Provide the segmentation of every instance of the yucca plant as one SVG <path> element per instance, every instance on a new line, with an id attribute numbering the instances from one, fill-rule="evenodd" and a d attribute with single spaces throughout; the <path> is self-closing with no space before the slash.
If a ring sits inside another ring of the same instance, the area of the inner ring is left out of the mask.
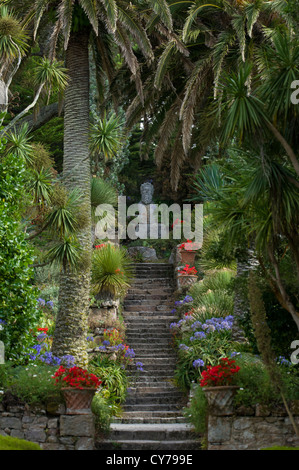
<path id="1" fill-rule="evenodd" d="M 15 16 L 13 11 L 8 9 L 8 7 L 3 4 L 0 8 L 0 55 L 3 61 L 16 58 L 20 55 L 24 55 L 27 49 L 27 43 L 28 37 L 25 32 L 19 20 Z"/>
<path id="2" fill-rule="evenodd" d="M 103 118 L 96 121 L 92 126 L 91 133 L 91 153 L 98 158 L 98 156 L 102 156 L 104 159 L 106 161 L 117 155 L 117 153 L 120 149 L 122 145 L 123 141 L 123 133 L 122 129 L 123 125 L 119 118 L 113 114 L 107 118 L 106 113 Z"/>
<path id="3" fill-rule="evenodd" d="M 94 296 L 101 295 L 116 298 L 123 297 L 130 286 L 133 279 L 134 273 L 132 261 L 129 257 L 125 248 L 108 243 L 103 246 L 95 250 L 93 254 L 92 265 L 92 291 Z"/>
<path id="4" fill-rule="evenodd" d="M 63 267 L 64 271 L 68 268 L 74 271 L 78 268 L 81 259 L 82 251 L 79 243 L 76 237 L 67 235 L 64 235 L 62 238 L 54 242 L 54 244 L 51 249 L 47 253 L 45 259 L 46 262 L 49 262 Z"/>
<path id="5" fill-rule="evenodd" d="M 23 159 L 27 166 L 31 166 L 33 162 L 33 148 L 30 142 L 31 137 L 29 136 L 29 132 L 28 123 L 24 123 L 18 130 L 19 131 L 12 130 L 6 135 L 7 143 L 6 154 L 11 153 L 15 154 L 18 158 Z"/>
<path id="6" fill-rule="evenodd" d="M 40 170 L 33 170 L 30 179 L 28 186 L 29 186 L 29 190 L 32 194 L 34 203 L 42 206 L 43 207 L 45 203 L 49 203 L 51 199 L 51 195 L 53 191 L 53 174 L 50 169 L 41 168 Z"/>
<path id="7" fill-rule="evenodd" d="M 81 209 L 80 200 L 81 192 L 75 189 L 67 192 L 63 187 L 56 187 L 56 193 L 52 199 L 53 206 L 51 211 L 48 215 L 46 221 L 47 226 L 50 230 L 58 235 L 62 236 L 66 234 L 75 234 L 83 224 L 80 216 L 82 211 Z"/>

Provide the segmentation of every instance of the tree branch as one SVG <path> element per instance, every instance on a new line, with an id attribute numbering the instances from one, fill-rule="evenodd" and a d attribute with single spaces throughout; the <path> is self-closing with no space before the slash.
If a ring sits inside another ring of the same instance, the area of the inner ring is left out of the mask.
<path id="1" fill-rule="evenodd" d="M 4 136 L 5 133 L 14 126 L 16 122 L 20 120 L 27 112 L 35 106 L 37 102 L 43 88 L 45 84 L 45 82 L 43 82 L 39 87 L 35 96 L 31 104 L 30 104 L 12 120 L 0 133 L 0 138 Z"/>

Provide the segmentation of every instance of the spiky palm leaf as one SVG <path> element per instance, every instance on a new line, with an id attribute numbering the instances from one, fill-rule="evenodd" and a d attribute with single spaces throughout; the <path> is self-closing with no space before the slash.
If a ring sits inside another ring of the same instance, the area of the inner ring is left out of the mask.
<path id="1" fill-rule="evenodd" d="M 107 118 L 106 113 L 103 118 L 99 118 L 91 127 L 91 135 L 90 139 L 91 143 L 90 146 L 92 154 L 95 155 L 103 156 L 104 160 L 106 161 L 116 156 L 120 150 L 123 143 L 123 124 L 117 116 L 113 114 L 108 117 Z"/>
<path id="2" fill-rule="evenodd" d="M 11 152 L 18 156 L 19 158 L 24 160 L 29 166 L 33 163 L 32 155 L 33 153 L 33 148 L 30 142 L 31 137 L 29 133 L 28 123 L 24 123 L 18 131 L 11 131 L 7 133 L 6 137 L 8 144 L 6 149 L 6 153 Z"/>
<path id="3" fill-rule="evenodd" d="M 5 4 L 0 7 L 0 55 L 2 59 L 2 66 L 4 60 L 17 58 L 19 55 L 24 55 L 28 47 L 27 45 L 28 39 L 29 39 L 24 30 L 20 21 L 15 16 L 13 11 L 9 9 Z"/>
<path id="4" fill-rule="evenodd" d="M 78 218 L 80 211 L 80 202 L 81 196 L 80 191 L 75 189 L 69 192 L 67 192 L 62 189 L 61 193 L 62 197 L 54 199 L 54 205 L 50 213 L 47 215 L 45 223 L 52 232 L 62 237 L 65 236 L 73 235 L 77 232 L 80 225 L 80 221 Z"/>
<path id="5" fill-rule="evenodd" d="M 61 267 L 62 266 L 64 270 L 69 269 L 72 271 L 76 271 L 81 261 L 82 250 L 78 241 L 74 236 L 65 236 L 60 239 L 55 241 L 53 245 L 47 253 L 45 257 L 45 261 L 54 264 L 56 264 Z"/>
<path id="6" fill-rule="evenodd" d="M 50 168 L 42 168 L 39 170 L 34 169 L 31 173 L 31 175 L 28 186 L 28 189 L 33 196 L 33 202 L 42 206 L 51 202 L 51 196 L 53 192 L 53 174 Z"/>
<path id="7" fill-rule="evenodd" d="M 129 257 L 125 248 L 112 245 L 108 243 L 103 247 L 95 250 L 93 254 L 92 271 L 92 279 L 93 291 L 95 295 L 100 293 L 105 294 L 109 294 L 115 297 L 123 296 L 130 285 L 134 276 L 134 273 L 132 261 Z"/>

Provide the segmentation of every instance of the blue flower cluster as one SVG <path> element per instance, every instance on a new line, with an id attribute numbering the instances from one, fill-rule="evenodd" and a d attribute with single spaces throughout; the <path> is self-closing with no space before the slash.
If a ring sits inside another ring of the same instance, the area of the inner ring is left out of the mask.
<path id="1" fill-rule="evenodd" d="M 179 307 L 187 303 L 193 302 L 194 299 L 190 295 L 186 295 L 184 299 L 182 300 L 175 301 L 174 305 L 177 307 Z M 172 313 L 176 313 L 176 308 L 175 308 L 170 312 Z"/>
<path id="2" fill-rule="evenodd" d="M 276 358 L 276 362 L 281 365 L 291 366 L 293 365 L 292 362 L 287 359 L 283 356 L 280 356 Z"/>
<path id="3" fill-rule="evenodd" d="M 193 362 L 193 367 L 195 368 L 199 368 L 204 366 L 204 361 L 202 359 L 198 359 L 194 361 Z"/>
<path id="4" fill-rule="evenodd" d="M 185 317 L 177 322 L 178 323 L 173 322 L 169 325 L 171 330 L 178 330 L 182 329 L 191 333 L 189 340 L 191 342 L 204 340 L 209 335 L 214 332 L 224 331 L 231 330 L 233 323 L 234 319 L 232 315 L 229 315 L 224 318 L 220 317 L 216 317 L 208 319 L 203 322 L 196 320 L 194 322 L 194 317 L 191 315 Z M 197 369 L 204 366 L 204 361 L 200 358 L 193 361 L 193 367 Z M 185 351 L 192 350 L 192 348 L 181 342 L 178 347 L 180 351 Z"/>
<path id="5" fill-rule="evenodd" d="M 229 315 L 224 318 L 220 317 L 216 317 L 208 319 L 203 322 L 197 320 L 190 324 L 189 323 L 194 319 L 191 315 L 185 317 L 177 322 L 172 322 L 170 325 L 170 329 L 179 329 L 187 324 L 190 329 L 194 331 L 194 335 L 189 339 L 192 341 L 196 339 L 202 339 L 206 338 L 207 334 L 216 331 L 231 330 L 233 323 L 234 319 L 232 315 Z"/>
<path id="6" fill-rule="evenodd" d="M 48 307 L 52 309 L 54 306 L 54 302 L 52 301 L 51 300 L 46 302 L 44 299 L 40 298 L 38 298 L 37 301 L 39 307 Z"/>
<path id="7" fill-rule="evenodd" d="M 71 367 L 75 365 L 75 358 L 71 355 L 65 355 L 61 357 L 54 356 L 52 352 L 45 349 L 45 346 L 41 344 L 38 344 L 31 347 L 34 351 L 33 353 L 28 353 L 28 356 L 31 361 L 40 361 L 48 365 L 55 366 L 65 365 L 67 367 Z"/>

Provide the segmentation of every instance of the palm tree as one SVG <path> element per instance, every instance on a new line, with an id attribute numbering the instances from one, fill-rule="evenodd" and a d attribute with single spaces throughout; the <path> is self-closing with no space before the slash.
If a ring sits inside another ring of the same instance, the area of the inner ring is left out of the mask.
<path id="1" fill-rule="evenodd" d="M 98 0 L 58 1 L 35 0 L 34 5 L 34 36 L 35 38 L 43 16 L 48 12 L 55 12 L 56 19 L 50 44 L 50 58 L 55 58 L 55 48 L 59 35 L 63 35 L 66 60 L 66 66 L 70 80 L 65 92 L 64 121 L 64 159 L 63 168 L 65 184 L 68 189 L 77 188 L 81 194 L 81 205 L 86 212 L 87 218 L 85 226 L 78 236 L 82 252 L 82 263 L 76 273 L 67 268 L 61 274 L 59 297 L 59 309 L 53 343 L 53 352 L 58 356 L 69 354 L 74 356 L 77 364 L 86 365 L 88 359 L 86 349 L 87 318 L 89 306 L 91 254 L 91 217 L 90 184 L 91 177 L 89 147 L 89 50 L 90 38 L 93 37 L 93 43 L 98 46 L 98 54 L 102 50 L 102 63 L 106 64 L 103 48 L 103 31 L 113 36 L 136 82 L 138 92 L 142 100 L 142 90 L 138 60 L 133 51 L 132 44 L 137 44 L 147 59 L 152 60 L 152 51 L 149 39 L 135 11 L 145 6 L 156 18 L 160 18 L 168 29 L 172 25 L 167 2 L 163 0 L 148 0 L 144 2 L 137 2 L 136 9 L 134 3 L 115 0 Z"/>
<path id="2" fill-rule="evenodd" d="M 252 153 L 242 153 L 236 148 L 233 153 L 229 152 L 228 163 L 206 167 L 198 176 L 195 187 L 197 199 L 210 201 L 208 210 L 213 220 L 213 227 L 220 229 L 224 235 L 221 240 L 228 253 L 237 253 L 241 249 L 244 254 L 246 246 L 250 248 L 251 259 L 245 256 L 247 272 L 258 267 L 282 307 L 289 312 L 299 330 L 299 314 L 295 299 L 298 290 L 299 272 L 298 256 L 299 252 L 298 227 L 299 223 L 298 214 L 298 187 L 293 184 L 293 173 L 277 160 L 269 157 L 266 153 L 262 155 L 256 155 L 252 159 Z M 289 282 L 287 272 L 298 273 Z M 211 178 L 217 174 L 217 178 Z"/>
<path id="3" fill-rule="evenodd" d="M 171 2 L 169 7 L 173 15 L 175 31 L 182 31 L 182 35 L 162 49 L 158 66 L 147 79 L 147 86 L 144 92 L 148 125 L 143 137 L 148 144 L 153 143 L 156 162 L 160 167 L 170 151 L 171 157 L 171 174 L 173 189 L 177 188 L 183 162 L 190 161 L 196 170 L 208 148 L 220 143 L 225 148 L 235 138 L 248 136 L 248 140 L 275 140 L 279 142 L 282 156 L 287 155 L 297 175 L 299 174 L 299 165 L 294 150 L 298 141 L 294 127 L 299 122 L 295 108 L 288 99 L 291 92 L 290 85 L 298 74 L 298 40 L 296 36 L 296 20 L 286 1 L 269 2 L 258 0 L 252 2 L 225 0 L 216 0 L 208 4 L 203 0 L 181 2 Z M 137 96 L 132 102 L 127 114 L 129 125 L 135 124 L 144 110 Z M 273 103 L 280 103 L 277 108 Z"/>

